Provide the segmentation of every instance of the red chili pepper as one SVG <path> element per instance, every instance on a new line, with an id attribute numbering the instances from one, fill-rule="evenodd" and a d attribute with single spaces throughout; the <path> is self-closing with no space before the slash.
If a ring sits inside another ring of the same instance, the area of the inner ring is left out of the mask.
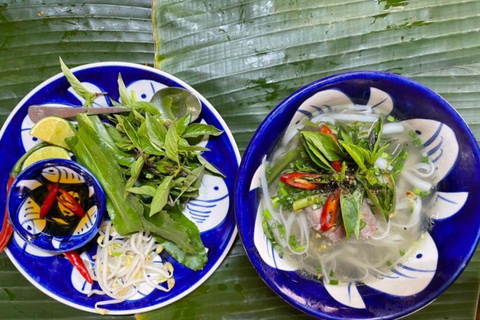
<path id="1" fill-rule="evenodd" d="M 61 196 L 57 196 L 57 201 L 63 205 L 68 209 L 74 213 L 76 215 L 80 217 L 84 217 L 85 216 L 85 212 L 79 202 L 71 195 L 65 190 L 59 187 L 58 192 L 60 192 Z"/>
<path id="2" fill-rule="evenodd" d="M 0 253 L 5 249 L 13 233 L 13 228 L 10 223 L 8 217 L 8 209 L 6 205 L 4 216 L 2 227 L 0 234 Z M 10 176 L 7 185 L 7 194 L 8 194 L 15 179 L 15 177 L 11 175 Z"/>
<path id="3" fill-rule="evenodd" d="M 340 199 L 340 189 L 336 189 L 333 193 L 330 194 L 323 208 L 322 213 L 320 218 L 321 230 L 323 231 L 327 231 L 332 228 L 335 224 L 338 212 L 339 205 Z"/>
<path id="4" fill-rule="evenodd" d="M 333 168 L 336 172 L 340 172 L 342 169 L 342 162 L 340 161 L 333 161 L 330 163 Z"/>
<path id="5" fill-rule="evenodd" d="M 338 138 L 337 137 L 327 126 L 323 125 L 322 126 L 320 129 L 320 132 L 326 134 L 330 135 L 336 142 L 338 142 Z M 340 172 L 342 167 L 342 162 L 340 161 L 332 161 L 330 163 L 335 171 L 338 172 Z"/>
<path id="6" fill-rule="evenodd" d="M 338 142 L 338 138 L 337 137 L 331 130 L 331 129 L 324 125 L 322 125 L 320 129 L 320 132 L 326 134 L 330 135 L 336 142 Z"/>
<path id="7" fill-rule="evenodd" d="M 321 176 L 318 174 L 306 173 L 296 172 L 292 172 L 294 173 L 289 173 L 281 175 L 280 180 L 281 178 L 281 181 L 291 186 L 302 189 L 312 190 L 317 188 L 317 184 L 312 183 L 302 178 L 317 178 Z"/>
<path id="8" fill-rule="evenodd" d="M 88 269 L 85 265 L 78 252 L 74 250 L 73 251 L 65 252 L 64 255 L 77 270 L 88 283 L 93 284 L 93 281 L 90 274 Z"/>
<path id="9" fill-rule="evenodd" d="M 48 213 L 51 209 L 56 199 L 59 188 L 59 185 L 60 184 L 56 183 L 51 186 L 49 188 L 47 184 L 48 191 L 49 189 L 48 193 L 41 206 L 39 215 L 41 219 L 44 219 Z"/>

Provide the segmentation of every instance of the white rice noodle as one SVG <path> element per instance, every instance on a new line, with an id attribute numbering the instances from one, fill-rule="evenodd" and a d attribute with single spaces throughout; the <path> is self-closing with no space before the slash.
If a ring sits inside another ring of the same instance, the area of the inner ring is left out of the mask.
<path id="1" fill-rule="evenodd" d="M 336 120 L 337 120 L 349 122 L 359 121 L 364 122 L 374 122 L 378 120 L 379 116 L 380 115 L 374 114 L 365 115 L 361 114 L 333 114 L 330 116 Z"/>
<path id="2" fill-rule="evenodd" d="M 376 241 L 382 240 L 387 237 L 390 231 L 391 225 L 391 219 L 388 219 L 390 220 L 386 223 L 386 227 L 385 229 L 381 234 L 377 235 L 373 234 L 371 238 Z"/>
<path id="3" fill-rule="evenodd" d="M 420 215 L 422 207 L 422 199 L 418 196 L 414 194 L 408 197 L 403 201 L 401 205 L 397 205 L 396 210 L 402 209 L 403 210 L 408 209 L 406 210 L 411 210 L 409 220 L 405 223 L 396 222 L 392 222 L 392 225 L 398 227 L 412 227 L 418 224 L 420 220 Z M 405 203 L 407 204 L 405 207 Z M 395 220 L 395 216 L 393 219 Z"/>
<path id="4" fill-rule="evenodd" d="M 265 170 L 269 163 L 265 157 L 262 162 L 262 166 L 263 170 L 260 173 L 260 181 L 261 189 L 263 197 L 263 201 L 264 207 L 268 210 L 276 224 L 283 224 L 286 228 L 286 222 L 283 218 L 282 214 L 279 214 L 273 207 L 272 200 L 269 194 L 268 187 Z M 275 238 L 281 246 L 286 246 L 286 240 L 281 237 L 279 233 L 278 228 L 272 228 L 272 230 L 275 234 Z"/>
<path id="5" fill-rule="evenodd" d="M 328 123 L 335 124 L 335 120 L 332 116 L 331 118 L 331 114 L 319 114 L 311 119 L 312 122 L 317 123 Z"/>
<path id="6" fill-rule="evenodd" d="M 426 181 L 420 177 L 418 177 L 416 171 L 415 173 L 408 169 L 402 171 L 401 176 L 409 182 L 413 187 L 417 188 L 421 191 L 423 192 L 427 192 L 431 190 L 433 186 L 430 182 Z"/>
<path id="7" fill-rule="evenodd" d="M 391 122 L 393 123 L 388 123 L 384 124 L 382 133 L 385 135 L 395 134 L 403 132 L 405 129 L 404 125 L 402 123 L 398 122 Z"/>
<path id="8" fill-rule="evenodd" d="M 295 127 L 288 132 L 286 133 L 285 134 L 282 140 L 282 146 L 287 146 L 294 137 L 298 134 L 298 130 L 302 129 L 304 127 L 304 123 L 302 122 L 298 124 L 294 126 Z"/>
<path id="9" fill-rule="evenodd" d="M 433 163 L 429 162 L 431 163 L 419 163 L 414 165 L 410 168 L 408 168 L 418 176 L 425 179 L 432 177 L 435 173 L 436 169 L 436 167 Z"/>
<path id="10" fill-rule="evenodd" d="M 345 110 L 351 110 L 364 114 L 372 114 L 373 112 L 373 110 L 371 106 L 365 105 L 359 105 L 355 104 L 355 105 L 348 106 Z"/>

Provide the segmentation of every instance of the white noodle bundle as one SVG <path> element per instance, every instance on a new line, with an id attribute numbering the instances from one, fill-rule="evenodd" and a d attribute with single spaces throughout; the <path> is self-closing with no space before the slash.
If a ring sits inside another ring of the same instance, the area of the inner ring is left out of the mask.
<path id="1" fill-rule="evenodd" d="M 95 258 L 94 275 L 93 279 L 97 281 L 102 291 L 96 290 L 92 290 L 89 294 L 107 295 L 113 299 L 96 303 L 95 308 L 99 313 L 105 314 L 109 311 L 98 307 L 101 306 L 122 302 L 136 295 L 139 291 L 140 287 L 144 288 L 145 285 L 167 292 L 172 289 L 175 283 L 173 276 L 173 266 L 168 262 L 162 262 L 159 254 L 164 248 L 156 243 L 153 237 L 144 232 L 140 232 L 128 237 L 123 237 L 118 234 L 110 221 L 104 223 L 99 233 L 97 252 Z M 158 284 L 166 282 L 167 288 Z"/>

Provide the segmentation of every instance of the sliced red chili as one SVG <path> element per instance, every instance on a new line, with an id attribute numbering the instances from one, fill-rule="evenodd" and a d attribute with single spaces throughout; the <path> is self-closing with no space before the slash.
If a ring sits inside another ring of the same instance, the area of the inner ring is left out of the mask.
<path id="1" fill-rule="evenodd" d="M 5 210 L 3 222 L 2 227 L 0 234 L 0 253 L 5 249 L 13 233 L 13 228 L 9 221 L 8 214 L 8 210 L 6 206 Z M 9 178 L 7 185 L 7 195 L 12 185 L 15 179 L 15 177 L 11 175 Z"/>
<path id="2" fill-rule="evenodd" d="M 314 183 L 310 182 L 303 178 L 317 178 L 321 176 L 318 174 L 309 173 L 293 172 L 294 173 L 289 173 L 281 175 L 281 178 L 280 176 L 281 181 L 288 185 L 298 188 L 302 189 L 311 190 L 316 189 L 318 185 Z"/>
<path id="3" fill-rule="evenodd" d="M 59 185 L 60 184 L 56 183 L 52 185 L 47 185 L 48 191 L 49 189 L 48 193 L 41 206 L 39 215 L 41 219 L 44 219 L 48 213 L 51 209 L 56 199 L 59 188 Z"/>
<path id="4" fill-rule="evenodd" d="M 70 194 L 65 190 L 59 187 L 58 191 L 61 195 L 57 197 L 57 201 L 71 211 L 76 215 L 80 217 L 84 217 L 85 216 L 85 212 L 79 202 Z"/>
<path id="5" fill-rule="evenodd" d="M 342 162 L 340 161 L 333 161 L 330 163 L 333 168 L 336 172 L 340 172 L 342 169 Z"/>
<path id="6" fill-rule="evenodd" d="M 320 129 L 320 132 L 326 134 L 330 135 L 334 140 L 338 142 L 338 139 L 336 135 L 332 132 L 330 128 L 324 125 L 322 125 Z"/>
<path id="7" fill-rule="evenodd" d="M 335 224 L 337 218 L 339 206 L 340 198 L 340 189 L 336 189 L 333 193 L 330 194 L 323 208 L 322 213 L 320 218 L 321 230 L 323 231 L 327 231 L 332 228 Z"/>
<path id="8" fill-rule="evenodd" d="M 338 142 L 338 138 L 337 137 L 331 130 L 331 129 L 324 125 L 322 125 L 321 129 L 320 127 L 320 132 L 326 134 L 330 135 L 336 142 Z M 334 161 L 330 162 L 331 165 L 336 172 L 340 172 L 341 171 L 342 163 L 341 161 Z"/>
<path id="9" fill-rule="evenodd" d="M 88 269 L 85 265 L 78 252 L 74 250 L 75 251 L 65 252 L 64 255 L 77 270 L 88 283 L 93 284 L 93 281 L 90 274 Z"/>

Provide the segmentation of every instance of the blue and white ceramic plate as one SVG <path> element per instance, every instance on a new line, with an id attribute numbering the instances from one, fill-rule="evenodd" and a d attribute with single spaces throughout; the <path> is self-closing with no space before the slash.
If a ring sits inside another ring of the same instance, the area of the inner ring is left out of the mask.
<path id="1" fill-rule="evenodd" d="M 117 79 L 120 72 L 128 89 L 135 91 L 138 99 L 149 101 L 155 92 L 164 87 L 180 87 L 188 89 L 201 100 L 203 109 L 198 121 L 210 124 L 224 131 L 223 135 L 201 142 L 212 151 L 204 153 L 204 157 L 219 169 L 227 177 L 223 179 L 206 175 L 202 181 L 199 198 L 190 202 L 184 212 L 186 216 L 196 223 L 201 232 L 201 237 L 208 251 L 208 262 L 204 269 L 195 272 L 174 262 L 172 258 L 165 254 L 161 258 L 174 263 L 176 284 L 172 290 L 167 293 L 156 290 L 141 291 L 130 300 L 110 306 L 110 314 L 132 314 L 152 310 L 169 304 L 183 297 L 197 288 L 215 271 L 225 257 L 234 241 L 236 230 L 233 212 L 233 189 L 240 156 L 235 142 L 225 122 L 211 104 L 190 86 L 175 77 L 152 68 L 136 64 L 116 62 L 88 64 L 71 70 L 89 90 L 96 92 L 108 92 L 108 96 L 118 102 L 119 98 Z M 87 296 L 91 289 L 98 289 L 96 284 L 92 286 L 86 282 L 63 256 L 42 251 L 28 244 L 16 234 L 9 244 L 7 254 L 19 271 L 34 285 L 48 295 L 65 304 L 86 311 L 95 312 L 94 306 L 96 302 L 108 299 L 97 295 Z M 83 105 L 83 99 L 76 95 L 62 74 L 58 74 L 38 86 L 19 103 L 7 120 L 0 133 L 0 157 L 4 160 L 0 169 L 0 181 L 6 186 L 10 170 L 20 156 L 39 142 L 29 135 L 29 130 L 33 125 L 27 114 L 28 106 L 33 105 L 66 106 L 74 107 Z M 82 253 L 83 257 L 91 260 L 97 245 L 94 243 Z M 95 100 L 94 106 L 111 106 L 111 101 L 105 97 L 100 97 Z M 5 206 L 6 192 L 0 192 L 0 204 Z M 3 220 L 3 211 L 0 217 Z"/>
<path id="2" fill-rule="evenodd" d="M 25 241 L 39 249 L 53 253 L 62 253 L 78 249 L 82 247 L 95 237 L 103 220 L 105 212 L 105 197 L 101 186 L 97 179 L 85 168 L 74 161 L 62 159 L 49 159 L 34 163 L 20 173 L 12 185 L 7 202 L 10 221 L 16 233 Z M 82 199 L 80 203 L 84 209 L 85 215 L 82 219 L 56 201 L 48 215 L 44 218 L 40 218 L 40 209 L 48 191 L 47 184 L 58 183 L 60 187 Z"/>
<path id="3" fill-rule="evenodd" d="M 254 267 L 270 288 L 290 304 L 311 315 L 324 319 L 396 319 L 414 312 L 432 301 L 450 286 L 464 269 L 474 252 L 480 236 L 480 152 L 475 138 L 465 123 L 452 107 L 440 96 L 424 86 L 406 78 L 390 74 L 377 72 L 354 72 L 329 77 L 313 83 L 299 90 L 282 102 L 264 121 L 258 129 L 245 152 L 239 172 L 236 186 L 236 219 L 245 248 Z M 294 267 L 277 254 L 263 232 L 259 208 L 259 169 L 263 158 L 270 153 L 285 131 L 291 130 L 303 118 L 333 112 L 336 106 L 347 106 L 354 104 L 370 105 L 376 114 L 390 114 L 408 123 L 416 132 L 423 143 L 423 148 L 436 165 L 438 182 L 432 212 L 435 216 L 434 227 L 424 238 L 406 263 L 397 265 L 390 275 L 361 284 L 351 283 L 333 285 L 307 279 L 299 275 Z"/>

